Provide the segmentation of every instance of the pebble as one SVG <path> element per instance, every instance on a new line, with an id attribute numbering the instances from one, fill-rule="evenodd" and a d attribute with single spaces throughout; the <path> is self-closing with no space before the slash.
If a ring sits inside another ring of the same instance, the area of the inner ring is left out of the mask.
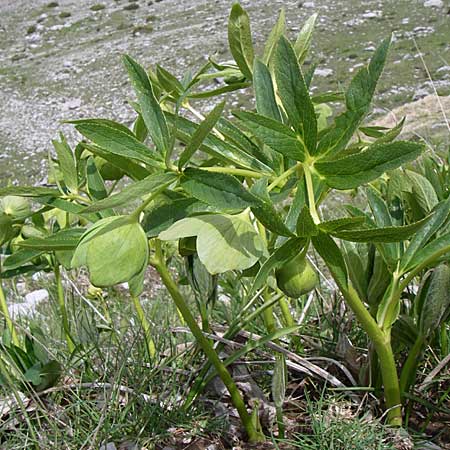
<path id="1" fill-rule="evenodd" d="M 441 8 L 444 6 L 444 2 L 441 0 L 426 0 L 424 3 L 424 7 L 430 7 Z"/>
<path id="2" fill-rule="evenodd" d="M 333 70 L 331 69 L 325 68 L 323 69 L 316 69 L 314 73 L 315 73 L 315 75 L 322 77 L 328 77 L 332 75 L 333 74 Z"/>

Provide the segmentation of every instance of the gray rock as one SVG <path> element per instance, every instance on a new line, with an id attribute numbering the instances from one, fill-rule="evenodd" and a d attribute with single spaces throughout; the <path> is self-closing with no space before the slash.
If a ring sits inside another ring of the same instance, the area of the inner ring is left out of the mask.
<path id="1" fill-rule="evenodd" d="M 111 442 L 110 443 L 104 444 L 102 444 L 99 448 L 99 450 L 117 450 L 117 448 L 115 444 Z"/>
<path id="2" fill-rule="evenodd" d="M 441 8 L 444 6 L 444 2 L 441 0 L 426 0 L 424 3 L 424 7 L 430 7 Z"/>
<path id="3" fill-rule="evenodd" d="M 322 77 L 328 77 L 332 75 L 333 74 L 333 70 L 328 68 L 323 68 L 325 69 L 316 69 L 314 73 L 315 73 L 315 75 Z"/>
<path id="4" fill-rule="evenodd" d="M 47 290 L 45 289 L 40 289 L 35 291 L 31 292 L 25 296 L 25 302 L 30 305 L 35 306 L 40 303 L 49 299 L 49 294 Z"/>

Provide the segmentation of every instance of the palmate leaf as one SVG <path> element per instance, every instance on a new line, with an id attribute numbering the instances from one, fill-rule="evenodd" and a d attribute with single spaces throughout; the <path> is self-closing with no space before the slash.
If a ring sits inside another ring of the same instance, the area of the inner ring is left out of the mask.
<path id="1" fill-rule="evenodd" d="M 231 175 L 219 173 L 212 173 L 205 170 L 191 168 L 187 168 L 184 172 L 180 183 L 184 190 L 197 199 L 209 205 L 224 211 L 235 210 L 241 210 L 251 206 L 258 206 L 259 202 L 257 198 L 244 188 L 240 181 Z"/>
<path id="2" fill-rule="evenodd" d="M 336 117 L 334 124 L 329 130 L 324 133 L 318 145 L 317 154 L 329 154 L 335 156 L 344 149 L 350 140 L 368 111 L 375 91 L 378 80 L 381 75 L 387 56 L 390 45 L 391 39 L 389 38 L 382 41 L 382 42 L 375 52 L 368 66 L 361 68 L 351 82 L 345 96 L 347 110 Z"/>
<path id="3" fill-rule="evenodd" d="M 310 154 L 315 154 L 317 139 L 317 121 L 313 103 L 312 102 L 302 73 L 297 61 L 294 49 L 286 38 L 281 37 L 276 48 L 274 70 L 279 95 L 284 108 L 294 129 L 301 135 L 306 148 Z"/>
<path id="4" fill-rule="evenodd" d="M 226 164 L 231 164 L 241 168 L 256 170 L 260 171 L 264 175 L 269 175 L 273 174 L 273 169 L 248 152 L 247 152 L 236 146 L 229 140 L 225 142 L 217 137 L 210 133 L 204 140 L 200 148 L 201 151 L 217 159 Z M 199 126 L 198 124 L 182 117 L 177 117 L 177 128 L 176 133 L 179 140 L 187 145 L 191 140 L 193 135 Z M 175 121 L 175 116 L 167 112 L 167 117 L 172 125 Z"/>
<path id="5" fill-rule="evenodd" d="M 298 161 L 304 161 L 307 151 L 304 144 L 301 140 L 290 128 L 275 120 L 255 113 L 240 111 L 232 113 L 242 122 L 244 127 L 251 131 L 254 135 L 270 148 L 288 157 Z"/>
<path id="6" fill-rule="evenodd" d="M 231 53 L 241 71 L 248 80 L 252 80 L 252 70 L 254 55 L 253 45 L 252 42 L 249 17 L 245 10 L 236 2 L 232 7 L 228 23 L 228 39 Z"/>
<path id="7" fill-rule="evenodd" d="M 199 258 L 211 275 L 232 270 L 243 270 L 252 266 L 264 255 L 265 247 L 261 238 L 248 219 L 248 214 L 244 212 L 237 215 L 217 214 L 205 215 L 182 219 L 158 236 L 162 240 L 173 240 L 185 237 L 197 236 L 197 250 Z"/>
<path id="8" fill-rule="evenodd" d="M 157 100 L 155 97 L 150 80 L 145 70 L 135 61 L 126 54 L 122 59 L 127 70 L 138 100 L 140 107 L 142 116 L 152 140 L 159 152 L 165 154 L 171 146 L 171 141 L 165 117 Z"/>
<path id="9" fill-rule="evenodd" d="M 421 154 L 425 147 L 421 144 L 404 141 L 399 141 L 391 143 L 383 144 L 372 144 L 365 150 L 359 153 L 335 160 L 331 161 L 318 161 L 314 167 L 317 172 L 328 186 L 337 189 L 351 189 L 367 183 L 377 178 L 385 172 L 396 168 L 415 159 Z"/>

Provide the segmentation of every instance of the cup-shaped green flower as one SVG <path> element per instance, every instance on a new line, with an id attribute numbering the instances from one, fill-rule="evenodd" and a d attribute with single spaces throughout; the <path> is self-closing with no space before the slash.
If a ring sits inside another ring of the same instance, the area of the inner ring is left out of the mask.
<path id="1" fill-rule="evenodd" d="M 129 281 L 141 273 L 147 265 L 149 252 L 147 238 L 140 224 L 132 216 L 115 216 L 102 219 L 95 223 L 82 237 L 72 259 L 72 267 L 86 266 L 89 270 L 91 283 L 98 287 L 106 287 Z"/>

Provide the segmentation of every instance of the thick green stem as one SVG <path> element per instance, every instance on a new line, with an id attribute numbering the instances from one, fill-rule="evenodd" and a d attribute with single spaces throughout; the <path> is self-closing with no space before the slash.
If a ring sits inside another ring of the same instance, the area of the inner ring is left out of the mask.
<path id="1" fill-rule="evenodd" d="M 245 169 L 230 167 L 213 166 L 211 167 L 201 167 L 201 170 L 214 173 L 224 173 L 239 176 L 254 178 L 262 178 L 266 176 L 266 174 Z"/>
<path id="2" fill-rule="evenodd" d="M 308 203 L 310 211 L 311 216 L 313 219 L 315 224 L 320 224 L 320 219 L 316 207 L 316 203 L 315 199 L 314 188 L 311 174 L 309 166 L 306 163 L 303 167 L 305 177 L 308 199 Z"/>
<path id="3" fill-rule="evenodd" d="M 402 394 L 409 391 L 409 389 L 414 380 L 418 362 L 419 357 L 423 349 L 424 343 L 424 338 L 420 333 L 413 346 L 409 352 L 406 360 L 404 364 L 401 372 L 400 381 L 400 389 Z"/>
<path id="4" fill-rule="evenodd" d="M 269 185 L 267 189 L 269 193 L 271 191 L 283 181 L 286 179 L 293 173 L 303 165 L 300 163 L 298 163 L 293 166 L 282 173 L 281 175 L 274 179 L 274 181 Z"/>
<path id="5" fill-rule="evenodd" d="M 380 367 L 383 381 L 386 406 L 388 410 L 387 418 L 390 425 L 395 426 L 402 426 L 401 396 L 397 371 L 389 334 L 382 331 L 359 297 L 355 289 L 351 285 L 347 288 L 340 286 L 342 292 L 348 304 L 373 343 L 379 359 Z"/>
<path id="6" fill-rule="evenodd" d="M 6 325 L 11 336 L 12 341 L 15 346 L 20 346 L 19 340 L 13 323 L 10 316 L 2 283 L 2 279 L 0 277 L 0 308 L 3 315 L 5 319 Z M 0 275 L 1 273 L 1 258 L 0 260 Z"/>
<path id="7" fill-rule="evenodd" d="M 167 289 L 196 340 L 208 359 L 213 365 L 218 375 L 229 392 L 233 404 L 236 408 L 247 433 L 250 442 L 264 441 L 264 436 L 256 430 L 250 415 L 247 411 L 244 401 L 233 379 L 214 349 L 210 341 L 204 335 L 197 323 L 171 275 L 165 263 L 160 251 L 160 243 L 157 241 L 156 248 L 157 254 L 155 260 L 155 268 L 158 272 L 164 285 Z"/>
<path id="8" fill-rule="evenodd" d="M 64 290 L 61 278 L 60 267 L 57 265 L 55 265 L 54 272 L 57 289 L 57 294 L 58 302 L 62 319 L 63 328 L 68 348 L 71 354 L 75 350 L 75 345 L 71 337 L 69 324 L 66 307 L 65 301 Z"/>
<path id="9" fill-rule="evenodd" d="M 151 328 L 149 323 L 146 318 L 141 304 L 138 296 L 133 296 L 132 298 L 139 322 L 144 332 L 145 339 L 147 351 L 150 358 L 153 359 L 156 354 L 156 350 L 154 342 L 151 335 Z"/>

